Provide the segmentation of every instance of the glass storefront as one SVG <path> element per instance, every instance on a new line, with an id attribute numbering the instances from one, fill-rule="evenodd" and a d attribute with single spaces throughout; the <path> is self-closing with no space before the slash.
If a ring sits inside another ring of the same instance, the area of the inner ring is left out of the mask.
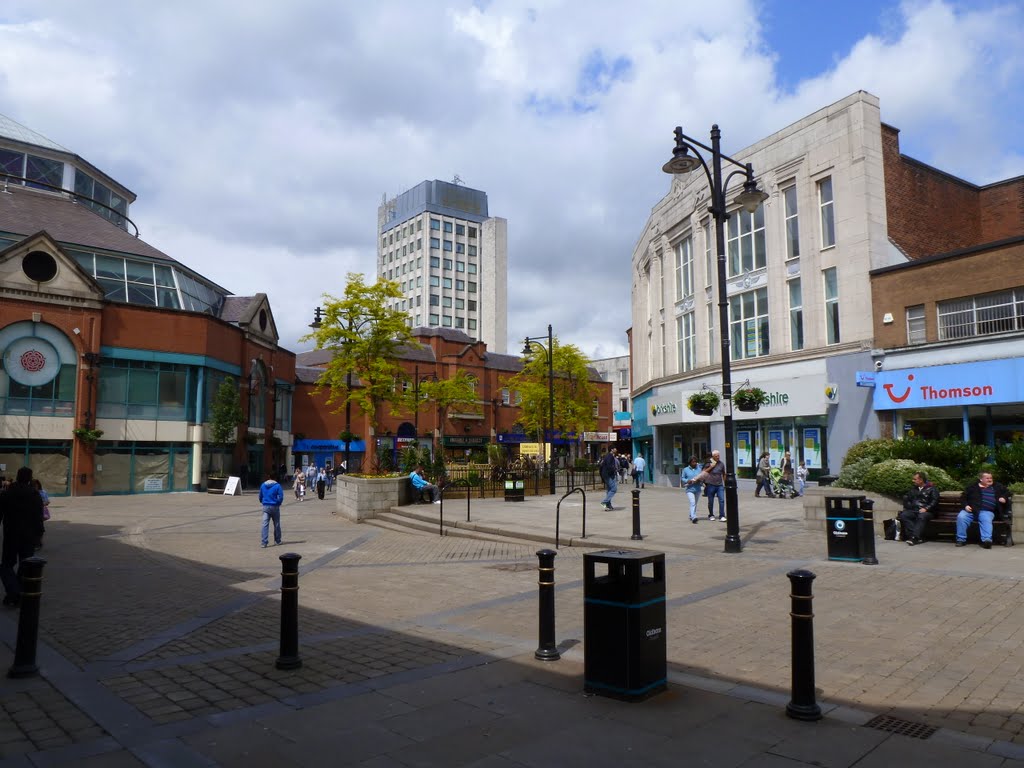
<path id="1" fill-rule="evenodd" d="M 0 475 L 13 479 L 20 467 L 27 466 L 33 470 L 34 477 L 40 480 L 44 490 L 51 496 L 63 496 L 69 494 L 71 445 L 70 441 L 16 441 L 6 440 L 0 442 Z"/>
<path id="2" fill-rule="evenodd" d="M 125 442 L 112 444 L 98 443 L 95 449 L 95 482 L 94 491 L 95 495 L 110 494 L 147 493 L 191 490 L 190 476 L 191 446 L 159 443 Z"/>

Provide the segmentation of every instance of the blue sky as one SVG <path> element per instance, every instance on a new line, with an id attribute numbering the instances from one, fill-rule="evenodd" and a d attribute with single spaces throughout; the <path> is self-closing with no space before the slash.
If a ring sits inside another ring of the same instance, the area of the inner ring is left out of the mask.
<path id="1" fill-rule="evenodd" d="M 0 111 L 84 157 L 139 194 L 132 212 L 145 240 L 240 295 L 268 292 L 284 344 L 295 348 L 324 290 L 339 294 L 349 270 L 375 275 L 376 209 L 380 201 L 427 179 L 460 179 L 488 193 L 491 213 L 509 220 L 509 337 L 535 335 L 551 322 L 558 335 L 596 358 L 624 352 L 630 317 L 630 256 L 652 208 L 671 183 L 660 169 L 671 149 L 675 124 L 700 137 L 716 122 L 723 128 L 723 149 L 730 154 L 859 89 L 879 96 L 883 121 L 899 127 L 902 152 L 979 185 L 1024 173 L 1024 4 L 1017 0 L 832 0 L 588 0 L 385 0 L 373 3 L 327 0 L 178 0 L 173 4 L 110 0 L 100 5 L 72 0 L 5 0 L 0 7 Z"/>

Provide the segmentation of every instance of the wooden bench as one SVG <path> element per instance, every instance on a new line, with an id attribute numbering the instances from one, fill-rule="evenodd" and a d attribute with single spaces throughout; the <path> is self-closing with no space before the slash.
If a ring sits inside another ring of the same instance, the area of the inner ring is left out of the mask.
<path id="1" fill-rule="evenodd" d="M 921 538 L 927 540 L 956 540 L 956 519 L 964 504 L 963 493 L 945 492 L 940 495 L 940 500 L 933 517 L 925 527 Z M 1013 546 L 1012 525 L 1012 498 L 1004 515 L 993 520 L 993 543 L 1000 543 L 1006 546 Z M 967 536 L 968 543 L 980 543 L 979 526 L 975 520 L 968 525 Z"/>

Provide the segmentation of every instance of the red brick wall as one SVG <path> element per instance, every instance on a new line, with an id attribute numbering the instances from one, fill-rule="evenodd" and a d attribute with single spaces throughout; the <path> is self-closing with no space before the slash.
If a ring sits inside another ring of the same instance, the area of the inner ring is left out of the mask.
<path id="1" fill-rule="evenodd" d="M 890 126 L 882 125 L 883 158 L 888 230 L 890 238 L 912 259 L 939 254 L 1024 234 L 1024 178 L 1020 177 L 982 188 L 910 160 L 900 154 L 898 130 Z"/>

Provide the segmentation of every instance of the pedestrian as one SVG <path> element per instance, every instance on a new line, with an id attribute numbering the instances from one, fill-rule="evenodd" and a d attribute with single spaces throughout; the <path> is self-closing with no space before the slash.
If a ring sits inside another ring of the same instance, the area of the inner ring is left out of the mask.
<path id="1" fill-rule="evenodd" d="M 618 472 L 619 468 L 615 448 L 611 447 L 603 456 L 599 464 L 599 470 L 600 476 L 606 487 L 606 493 L 602 503 L 602 508 L 607 511 L 613 511 L 612 500 L 617 491 L 618 485 Z"/>
<path id="2" fill-rule="evenodd" d="M 409 477 L 412 484 L 417 493 L 421 494 L 425 492 L 429 494 L 433 504 L 440 504 L 440 490 L 438 486 L 429 482 L 425 477 L 424 468 L 421 463 L 410 473 Z"/>
<path id="3" fill-rule="evenodd" d="M 759 458 L 756 473 L 756 482 L 755 497 L 759 497 L 763 489 L 768 498 L 774 495 L 771 489 L 771 473 L 770 456 L 768 451 L 764 451 Z"/>
<path id="4" fill-rule="evenodd" d="M 304 501 L 305 491 L 306 493 L 305 482 L 305 476 L 299 468 L 296 468 L 293 486 L 296 500 Z"/>
<path id="5" fill-rule="evenodd" d="M 703 473 L 696 456 L 691 456 L 687 465 L 683 469 L 680 476 L 680 484 L 686 495 L 689 506 L 689 516 L 691 523 L 697 524 L 697 503 L 703 487 Z"/>
<path id="6" fill-rule="evenodd" d="M 619 483 L 625 483 L 632 466 L 632 457 L 625 454 L 623 454 L 618 456 L 619 470 Z"/>
<path id="7" fill-rule="evenodd" d="M 317 473 L 315 485 L 318 500 L 324 500 L 326 487 L 326 473 L 324 469 L 320 468 Z"/>
<path id="8" fill-rule="evenodd" d="M 273 472 L 268 472 L 266 481 L 259 487 L 259 500 L 263 507 L 263 511 L 261 531 L 261 547 L 265 549 L 268 545 L 269 524 L 273 521 L 275 546 L 282 544 L 282 535 L 280 519 L 281 504 L 283 503 L 283 491 L 279 483 L 274 477 Z"/>
<path id="9" fill-rule="evenodd" d="M 332 490 L 335 472 L 335 469 L 328 463 L 325 467 L 325 473 L 326 491 L 329 492 Z"/>
<path id="10" fill-rule="evenodd" d="M 720 457 L 720 452 L 713 449 L 710 462 L 705 471 L 706 475 L 705 482 L 708 501 L 708 520 L 715 520 L 714 509 L 715 498 L 719 499 L 719 514 L 717 519 L 722 522 L 726 521 L 725 512 L 725 490 L 724 485 L 726 468 Z"/>
<path id="11" fill-rule="evenodd" d="M 794 479 L 794 467 L 790 452 L 786 450 L 780 462 L 779 468 L 781 473 L 781 477 L 779 491 L 779 498 L 790 498 L 795 494 Z"/>
<path id="12" fill-rule="evenodd" d="M 339 465 L 338 470 L 338 474 L 347 474 L 347 461 L 342 460 Z"/>
<path id="13" fill-rule="evenodd" d="M 803 496 L 805 491 L 808 472 L 804 460 L 801 460 L 798 465 L 796 472 L 798 487 L 798 496 Z"/>
<path id="14" fill-rule="evenodd" d="M 34 479 L 33 484 L 39 494 L 42 501 L 43 507 L 42 517 L 44 522 L 43 525 L 43 531 L 39 536 L 34 545 L 35 550 L 41 549 L 43 545 L 42 539 L 45 532 L 45 521 L 50 520 L 50 500 L 48 495 L 43 488 L 39 479 Z"/>
<path id="15" fill-rule="evenodd" d="M 307 488 L 314 489 L 316 476 L 316 468 L 315 464 L 310 464 L 305 467 L 304 474 Z"/>
<path id="16" fill-rule="evenodd" d="M 636 488 L 643 488 L 645 479 L 644 474 L 646 467 L 646 462 L 641 453 L 638 453 L 636 457 L 633 461 L 633 477 Z"/>
<path id="17" fill-rule="evenodd" d="M 19 604 L 21 596 L 20 563 L 33 555 L 36 541 L 43 535 L 43 505 L 41 497 L 34 486 L 31 467 L 23 467 L 18 470 L 15 480 L 0 496 L 0 514 L 2 518 L 3 540 L 0 561 L 0 579 L 5 590 L 3 605 L 13 608 Z"/>

